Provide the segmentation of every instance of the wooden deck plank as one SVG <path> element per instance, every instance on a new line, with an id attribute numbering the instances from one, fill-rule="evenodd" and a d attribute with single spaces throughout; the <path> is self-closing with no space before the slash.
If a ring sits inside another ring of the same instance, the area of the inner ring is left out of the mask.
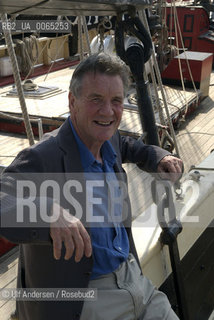
<path id="1" fill-rule="evenodd" d="M 15 247 L 0 258 L 0 288 L 16 288 L 17 275 L 18 261 L 18 247 Z M 3 320 L 7 320 L 9 319 L 11 314 L 15 311 L 15 300 L 3 300 L 1 301 L 0 302 L 0 319 Z"/>
<path id="2" fill-rule="evenodd" d="M 121 123 L 119 127 L 119 129 L 129 132 L 137 133 L 142 134 L 142 127 L 140 122 L 140 118 L 138 112 L 133 110 L 124 110 L 124 111 Z"/>
<path id="3" fill-rule="evenodd" d="M 26 103 L 29 115 L 31 116 L 52 117 L 58 117 L 62 114 L 68 112 L 68 90 L 70 79 L 73 73 L 74 67 L 71 67 L 49 74 L 47 79 L 44 83 L 45 76 L 40 76 L 33 80 L 35 83 L 41 86 L 57 86 L 63 91 L 51 97 L 44 99 L 34 99 L 26 98 Z M 7 86 L 7 88 L 0 89 L 1 100 L 0 107 L 0 112 L 12 112 L 21 114 L 21 109 L 18 98 L 14 97 L 10 97 L 6 96 L 6 92 L 10 91 L 13 86 Z"/>
<path id="4" fill-rule="evenodd" d="M 18 153 L 25 148 L 29 146 L 29 142 L 27 138 L 24 136 L 20 135 L 16 135 L 8 133 L 4 133 L 0 132 L 0 165 L 2 165 L 6 166 L 10 164 Z"/>
<path id="5" fill-rule="evenodd" d="M 177 135 L 177 139 L 180 153 L 181 157 L 184 161 L 187 171 L 191 165 L 196 165 L 200 163 L 205 157 L 207 157 L 214 145 L 214 101 L 212 101 L 213 107 L 208 110 L 205 117 L 203 112 L 200 113 L 200 108 L 194 118 L 194 124 L 191 122 L 184 125 L 185 127 L 180 129 Z M 202 103 L 200 107 L 203 109 L 206 105 L 206 98 Z M 204 126 L 200 124 L 204 122 Z"/>
<path id="6" fill-rule="evenodd" d="M 45 76 L 39 76 L 34 79 L 35 83 L 42 86 L 56 86 L 63 90 L 58 94 L 43 100 L 39 99 L 34 99 L 26 98 L 27 109 L 30 116 L 51 117 L 60 117 L 64 114 L 68 112 L 68 88 L 71 76 L 73 72 L 75 67 L 72 67 L 48 74 L 48 78 L 44 83 Z M 138 133 L 142 133 L 142 129 L 137 111 L 132 110 L 126 111 L 125 109 L 121 125 L 121 129 L 126 131 Z M 7 86 L 6 88 L 0 88 L 1 101 L 0 104 L 0 112 L 12 112 L 16 113 L 21 114 L 21 109 L 19 103 L 18 98 L 14 97 L 10 97 L 6 96 L 6 92 L 8 92 L 11 88 L 11 86 Z M 169 105 L 170 114 L 172 114 L 182 107 L 182 101 L 184 98 L 185 93 L 179 88 L 173 88 L 166 86 L 164 87 Z M 186 93 L 188 101 L 192 99 L 195 95 L 193 91 L 187 91 Z M 156 122 L 160 122 L 158 113 L 155 116 Z M 158 88 L 158 94 L 161 99 L 161 92 Z"/>
<path id="7" fill-rule="evenodd" d="M 15 266 L 13 267 L 15 268 L 12 268 L 11 272 L 7 272 L 5 276 L 5 280 L 8 282 L 5 282 L 5 286 L 1 287 L 1 289 L 7 288 L 12 289 L 16 288 L 17 286 L 17 279 L 18 265 L 17 265 Z M 5 304 L 5 303 L 9 302 L 10 299 L 6 300 L 1 300 L 0 303 L 0 311 L 1 309 Z M 1 316 L 0 318 L 1 320 Z"/>
<path id="8" fill-rule="evenodd" d="M 8 277 L 9 279 L 8 275 L 11 276 L 11 275 L 17 267 L 18 259 L 17 260 L 18 255 L 18 251 L 11 255 L 10 258 L 5 261 L 1 262 L 0 269 L 0 287 L 5 287 L 5 283 L 7 283 Z"/>
<path id="9" fill-rule="evenodd" d="M 0 309 L 0 319 L 3 320 L 10 320 L 10 318 L 11 314 L 15 311 L 16 307 L 16 301 L 14 300 L 7 300 L 9 301 L 5 301 L 5 303 Z"/>
<path id="10" fill-rule="evenodd" d="M 178 143 L 181 157 L 184 161 L 186 172 L 191 164 L 198 165 L 209 153 L 211 148 L 214 148 L 214 88 L 213 84 L 210 88 L 210 96 L 203 101 L 194 114 L 187 118 L 177 133 L 176 136 Z M 151 177 L 146 173 L 140 175 L 141 172 L 134 165 L 126 164 L 125 167 L 128 173 L 129 191 L 134 216 L 136 216 L 143 212 L 147 206 L 151 203 L 151 196 L 150 185 Z M 13 135 L 5 134 L 1 133 L 0 136 L 0 164 L 8 165 L 12 159 L 5 156 L 15 155 L 22 149 L 28 146 L 28 140 L 21 136 L 14 137 Z M 124 116 L 120 128 L 127 131 L 132 130 L 137 133 L 142 132 L 138 114 L 135 110 L 124 110 Z M 6 267 L 3 266 L 0 258 L 0 285 L 14 286 L 14 271 L 17 270 L 16 263 L 17 256 L 13 258 L 15 263 L 11 263 L 12 255 Z M 0 320 L 8 320 L 9 315 L 15 308 L 15 301 L 10 301 L 0 306 Z M 53 108 L 57 109 L 57 99 L 48 98 L 55 102 Z M 212 73 L 211 84 L 214 83 L 214 73 Z M 14 109 L 15 98 L 12 98 L 13 105 Z M 43 111 L 47 113 L 51 112 L 51 109 Z M 66 105 L 67 103 L 67 95 L 66 97 Z M 64 100 L 60 103 L 63 104 Z"/>
<path id="11" fill-rule="evenodd" d="M 208 320 L 214 320 L 214 311 L 213 311 Z"/>
<path id="12" fill-rule="evenodd" d="M 211 111 L 207 116 L 202 115 L 198 115 L 197 122 L 195 122 L 195 126 L 193 128 L 189 128 L 188 124 L 183 130 L 179 130 L 179 132 L 177 136 L 180 137 L 183 135 L 182 144 L 185 144 L 189 139 L 190 134 L 192 137 L 194 134 L 197 140 L 197 144 L 203 147 L 203 146 L 200 142 L 205 139 L 214 134 L 214 125 L 212 119 L 213 117 L 214 119 L 214 112 Z M 202 120 L 200 121 L 199 122 L 199 117 Z M 201 124 L 202 122 L 202 126 Z"/>

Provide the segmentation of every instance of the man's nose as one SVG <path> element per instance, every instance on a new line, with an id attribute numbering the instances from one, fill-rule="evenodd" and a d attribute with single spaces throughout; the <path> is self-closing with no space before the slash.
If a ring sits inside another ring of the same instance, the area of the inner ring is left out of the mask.
<path id="1" fill-rule="evenodd" d="M 112 115 L 114 114 L 113 109 L 111 102 L 112 101 L 105 101 L 100 109 L 100 114 L 105 115 L 107 116 Z"/>

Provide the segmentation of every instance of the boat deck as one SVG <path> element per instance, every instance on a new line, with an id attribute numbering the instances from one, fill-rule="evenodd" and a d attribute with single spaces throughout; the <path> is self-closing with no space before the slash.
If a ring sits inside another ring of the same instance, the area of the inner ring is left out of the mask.
<path id="1" fill-rule="evenodd" d="M 184 122 L 181 122 L 181 126 L 177 132 L 176 137 L 181 158 L 183 159 L 186 172 L 193 165 L 198 165 L 202 160 L 208 156 L 210 152 L 214 149 L 214 72 L 212 72 L 211 77 L 210 85 L 209 96 L 202 101 L 199 106 L 194 113 L 190 114 Z"/>
<path id="2" fill-rule="evenodd" d="M 186 169 L 193 165 L 197 165 L 203 158 L 207 156 L 211 149 L 214 148 L 214 110 L 213 106 L 214 96 L 214 71 L 211 76 L 209 96 L 203 100 L 194 112 L 186 117 L 186 121 L 179 120 L 180 127 L 176 134 L 180 155 L 184 161 Z M 48 119 L 64 121 L 68 114 L 68 88 L 69 80 L 75 67 L 65 69 L 48 74 L 48 79 L 44 82 L 45 76 L 39 76 L 34 81 L 40 86 L 56 86 L 61 89 L 60 93 L 38 99 L 33 99 L 27 98 L 26 102 L 30 118 L 39 117 L 44 121 Z M 0 165 L 8 165 L 16 154 L 25 147 L 29 145 L 25 135 L 17 135 L 0 132 Z M 191 90 L 186 90 L 186 94 L 179 88 L 171 88 L 164 85 L 169 106 L 169 110 L 172 118 L 177 116 L 184 107 L 184 101 L 190 104 L 196 101 L 196 94 Z M 135 134 L 139 136 L 143 133 L 138 112 L 136 107 L 133 104 L 131 108 L 125 108 L 119 129 L 126 134 Z M 0 105 L 0 118 L 8 115 L 21 116 L 21 108 L 17 97 L 8 97 L 7 94 L 11 89 L 11 85 L 0 89 L 0 94 L 1 98 Z M 156 121 L 159 122 L 158 116 L 156 113 Z"/>
<path id="3" fill-rule="evenodd" d="M 60 89 L 56 90 L 49 94 L 45 94 L 38 97 L 33 98 L 26 97 L 26 103 L 29 115 L 31 118 L 40 117 L 44 124 L 48 122 L 52 123 L 57 120 L 62 121 L 68 114 L 68 90 L 70 79 L 75 68 L 75 66 L 58 71 L 49 73 L 46 80 L 46 76 L 39 76 L 34 78 L 34 82 L 40 87 L 56 87 Z M 197 95 L 201 96 L 199 90 L 197 93 L 190 89 L 182 90 L 178 87 L 174 87 L 164 86 L 164 89 L 168 104 L 170 115 L 174 122 L 185 110 L 187 108 L 197 102 Z M 0 88 L 0 94 L 1 98 L 0 105 L 0 120 L 10 115 L 20 117 L 22 113 L 18 98 L 17 96 L 9 96 L 9 94 L 13 88 L 10 85 Z M 136 105 L 132 104 L 130 107 L 125 106 L 124 115 L 120 127 L 121 130 L 133 133 L 142 134 L 142 130 Z M 156 122 L 159 123 L 159 117 L 158 110 L 155 110 L 155 114 Z M 161 101 L 161 92 L 158 88 L 158 94 Z M 154 93 L 151 87 L 152 93 L 154 97 Z"/>
<path id="4" fill-rule="evenodd" d="M 0 258 L 0 288 L 16 288 L 16 282 L 18 266 L 18 247 L 14 247 L 14 248 L 5 254 L 1 257 Z M 10 318 L 11 312 L 12 314 L 15 310 L 15 300 L 0 300 L 0 319 L 3 320 L 9 320 Z"/>
<path id="5" fill-rule="evenodd" d="M 209 97 L 203 100 L 201 104 L 193 114 L 189 115 L 187 119 L 182 123 L 176 134 L 180 155 L 184 162 L 185 168 L 187 172 L 191 165 L 198 165 L 210 152 L 214 147 L 214 72 L 212 72 Z M 135 166 L 129 164 L 125 166 L 128 173 L 130 190 L 130 195 L 133 206 L 133 211 L 136 216 L 143 212 L 144 208 L 151 201 L 150 192 L 147 183 L 142 184 L 142 180 L 150 179 L 148 174 L 139 177 L 139 172 Z M 67 113 L 67 93 L 63 92 L 60 96 L 56 96 L 43 100 L 37 100 L 27 99 L 27 105 L 37 113 L 40 112 L 45 115 L 50 115 L 58 116 Z M 28 140 L 24 137 L 6 133 L 0 133 L 0 165 L 8 165 L 20 150 L 28 146 Z M 13 248 L 12 250 L 0 258 L 0 287 L 16 287 L 17 262 L 17 248 Z M 124 113 L 121 129 L 141 133 L 139 118 L 136 111 L 127 109 Z M 0 301 L 0 320 L 8 320 L 9 316 L 15 309 L 15 301 Z M 13 111 L 19 109 L 17 98 L 13 98 L 3 97 L 0 104 L 0 111 L 12 110 Z M 53 81 L 55 86 L 58 82 L 66 91 L 66 87 L 63 87 L 63 70 L 62 77 L 57 77 L 57 81 Z M 54 80 L 53 74 L 49 74 L 49 82 Z M 144 204 L 142 204 L 142 195 L 146 199 Z M 47 106 L 47 100 L 51 101 L 51 106 Z M 211 315 L 210 320 L 214 320 L 214 314 Z M 10 106 L 7 104 L 10 98 Z M 0 94 L 3 93 L 1 88 Z"/>

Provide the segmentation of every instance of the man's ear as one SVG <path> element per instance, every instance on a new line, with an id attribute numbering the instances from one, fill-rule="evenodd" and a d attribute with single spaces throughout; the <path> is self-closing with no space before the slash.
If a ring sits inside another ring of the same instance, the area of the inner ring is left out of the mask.
<path id="1" fill-rule="evenodd" d="M 73 94 L 71 94 L 73 93 L 69 91 L 68 97 L 69 101 L 69 108 L 70 112 L 73 111 L 75 100 L 75 98 Z"/>

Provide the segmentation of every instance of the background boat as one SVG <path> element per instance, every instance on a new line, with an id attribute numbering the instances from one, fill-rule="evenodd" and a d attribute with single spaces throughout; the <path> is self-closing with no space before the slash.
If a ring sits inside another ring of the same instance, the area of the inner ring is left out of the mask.
<path id="1" fill-rule="evenodd" d="M 179 257 L 174 265 L 180 273 L 184 286 L 183 299 L 185 296 L 185 302 L 183 319 L 208 319 L 213 309 L 214 304 L 213 283 L 213 230 L 211 226 L 213 219 L 213 152 L 204 163 L 204 160 L 214 146 L 213 133 L 213 73 L 211 73 L 211 79 L 208 85 L 210 92 L 193 114 L 187 116 L 187 104 L 186 100 L 187 90 L 175 89 L 176 104 L 167 99 L 174 109 L 170 118 L 174 124 L 180 124 L 180 130 L 177 136 L 178 150 L 185 162 L 185 172 L 189 171 L 191 165 L 197 166 L 184 176 L 182 186 L 184 195 L 180 195 L 180 199 L 174 199 L 177 215 L 181 212 L 185 215 L 207 217 L 201 226 L 193 227 L 183 223 L 184 227 L 178 238 Z M 133 231 L 142 267 L 145 274 L 150 277 L 155 284 L 167 293 L 175 310 L 179 313 L 178 298 L 179 290 L 174 283 L 175 274 L 172 270 L 167 246 L 160 242 L 159 238 L 162 231 L 157 220 L 152 220 L 151 225 L 144 225 L 145 218 L 157 217 L 157 206 L 152 203 L 151 190 L 151 183 L 153 179 L 150 175 L 141 173 L 136 166 L 126 165 L 129 181 L 129 191 L 133 206 Z M 88 6 L 89 2 L 62 1 L 58 1 L 49 3 L 27 2 L 23 5 L 12 1 L 10 8 L 4 1 L 0 1 L 0 12 L 33 14 L 46 14 L 59 15 L 67 9 L 70 15 L 86 14 L 101 15 L 112 15 L 119 11 L 125 13 L 130 6 L 142 10 L 149 6 L 149 1 L 128 1 L 122 6 L 118 1 L 109 1 L 109 4 L 105 4 L 101 1 L 90 1 L 90 10 Z M 67 117 L 67 86 L 74 66 L 50 74 L 44 85 L 44 76 L 38 76 L 35 80 L 37 85 L 50 87 L 54 85 L 62 90 L 39 100 L 26 97 L 28 113 L 32 119 L 42 118 L 44 130 L 48 117 L 52 121 L 47 130 L 51 130 Z M 127 99 L 120 129 L 122 134 L 130 134 L 144 139 L 141 121 L 137 107 L 135 93 L 130 92 L 132 103 Z M 2 287 L 15 287 L 17 267 L 17 252 L 16 248 L 1 258 L 1 274 L 0 281 Z M 18 150 L 26 146 L 28 142 L 24 139 L 5 132 L 0 135 L 3 146 L 5 139 L 8 143 L 1 159 L 6 166 L 9 162 L 7 156 L 15 156 Z M 7 95 L 12 87 L 2 87 L 1 92 L 1 111 L 10 116 L 21 117 L 21 109 L 18 105 L 18 97 Z M 14 307 L 14 300 L 1 303 L 0 312 L 2 319 L 6 318 Z M 178 110 L 178 102 L 183 99 L 185 101 L 182 105 L 183 111 Z M 13 119 L 11 123 L 18 122 L 23 122 L 23 120 Z M 198 192 L 195 201 L 190 203 L 195 196 L 194 192 Z M 193 105 L 198 106 L 199 99 Z M 60 9 L 62 2 L 64 9 Z M 163 99 L 161 92 L 159 99 Z M 198 171 L 199 175 L 194 173 L 194 171 Z M 63 109 L 58 109 L 61 104 Z M 37 121 L 35 127 L 39 127 Z"/>

